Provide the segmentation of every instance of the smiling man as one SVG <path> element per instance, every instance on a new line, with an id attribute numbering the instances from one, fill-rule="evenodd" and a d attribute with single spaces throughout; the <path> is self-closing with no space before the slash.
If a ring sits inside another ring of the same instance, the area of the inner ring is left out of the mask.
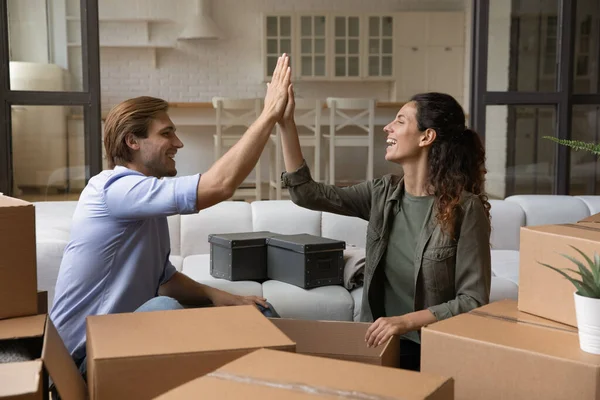
<path id="1" fill-rule="evenodd" d="M 186 305 L 200 305 L 209 302 L 217 306 L 253 304 L 269 308 L 264 298 L 238 296 L 200 284 L 178 272 L 169 261 L 170 245 L 167 216 L 195 213 L 229 198 L 255 166 L 274 126 L 281 117 L 287 103 L 290 74 L 288 57 L 284 55 L 279 60 L 266 94 L 262 114 L 235 145 L 204 174 L 178 177 L 174 157 L 183 144 L 177 136 L 175 126 L 167 114 L 168 102 L 150 97 L 140 97 L 124 101 L 113 108 L 106 119 L 104 144 L 111 169 L 91 178 L 81 195 L 73 217 L 70 241 L 65 249 L 59 273 L 51 317 L 71 354 L 84 374 L 86 362 L 86 316 L 93 315 L 128 312 L 179 309 Z"/>

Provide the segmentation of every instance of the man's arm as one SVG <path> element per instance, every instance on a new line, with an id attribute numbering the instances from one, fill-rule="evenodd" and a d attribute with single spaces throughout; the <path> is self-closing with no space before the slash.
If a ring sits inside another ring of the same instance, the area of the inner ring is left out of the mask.
<path id="1" fill-rule="evenodd" d="M 206 305 L 211 303 L 217 306 L 247 305 L 259 304 L 267 308 L 268 306 L 265 299 L 257 296 L 237 296 L 199 283 L 180 272 L 175 272 L 171 278 L 160 286 L 158 293 L 161 296 L 167 296 L 173 298 L 182 304 L 194 306 Z"/>
<path id="2" fill-rule="evenodd" d="M 287 102 L 290 77 L 289 58 L 285 54 L 279 59 L 273 74 L 272 82 L 268 85 L 263 112 L 259 118 L 253 123 L 240 140 L 205 173 L 200 178 L 197 190 L 197 210 L 201 210 L 228 199 L 250 173 L 258 161 L 276 123 L 282 116 Z"/>

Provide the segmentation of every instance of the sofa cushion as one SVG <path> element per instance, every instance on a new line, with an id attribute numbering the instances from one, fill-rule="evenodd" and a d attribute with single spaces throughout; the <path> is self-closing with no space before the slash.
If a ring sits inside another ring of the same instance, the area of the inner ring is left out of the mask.
<path id="1" fill-rule="evenodd" d="M 210 275 L 210 254 L 201 254 L 186 257 L 184 258 L 181 272 L 197 282 L 234 294 L 248 296 L 252 295 L 259 296 L 263 296 L 262 288 L 260 283 L 251 281 L 232 281 L 215 278 Z"/>
<path id="2" fill-rule="evenodd" d="M 68 242 L 65 240 L 56 240 L 45 238 L 37 238 L 36 243 L 37 275 L 37 286 L 38 290 L 44 290 L 48 291 L 48 309 L 50 310 L 52 306 L 54 297 L 56 283 L 64 250 Z"/>
<path id="3" fill-rule="evenodd" d="M 551 224 L 573 223 L 590 215 L 590 211 L 585 203 L 580 199 L 572 196 L 560 195 L 517 195 L 506 198 L 506 201 L 519 204 L 525 213 L 525 226 L 531 226 Z"/>
<path id="4" fill-rule="evenodd" d="M 269 231 L 282 234 L 293 234 L 304 233 L 321 236 L 321 213 L 297 206 L 291 200 L 266 200 L 264 201 L 255 201 L 251 203 L 252 211 L 252 225 L 255 231 Z"/>
<path id="5" fill-rule="evenodd" d="M 181 236 L 180 215 L 175 215 L 167 217 L 168 224 L 171 249 L 171 255 L 181 255 Z"/>
<path id="6" fill-rule="evenodd" d="M 170 255 L 169 258 L 170 261 L 176 269 L 176 270 L 180 272 L 182 271 L 183 263 L 183 257 L 176 255 Z"/>
<path id="7" fill-rule="evenodd" d="M 600 213 L 600 196 L 576 196 L 576 197 L 584 202 L 588 208 L 591 216 L 595 214 Z"/>
<path id="8" fill-rule="evenodd" d="M 525 225 L 525 213 L 519 204 L 500 200 L 490 200 L 491 207 L 490 211 L 492 228 L 491 235 L 491 243 L 492 249 L 515 250 L 519 250 L 519 242 L 520 228 Z"/>
<path id="9" fill-rule="evenodd" d="M 69 241 L 73 215 L 77 205 L 76 201 L 54 201 L 50 202 L 38 202 L 34 203 L 36 223 L 36 237 L 45 239 Z"/>
<path id="10" fill-rule="evenodd" d="M 511 281 L 518 285 L 519 281 L 519 252 L 512 250 L 492 250 L 491 254 L 492 266 L 492 271 L 494 276 L 501 277 Z"/>
<path id="11" fill-rule="evenodd" d="M 330 320 L 353 321 L 354 307 L 354 302 L 352 297 L 348 291 L 342 286 L 325 286 L 307 290 L 283 282 L 270 280 L 263 283 L 263 295 L 274 307 L 283 318 L 287 318 L 321 320 Z"/>
<path id="12" fill-rule="evenodd" d="M 360 315 L 362 304 L 363 287 L 362 286 L 355 289 L 350 292 L 354 302 L 353 320 L 356 322 L 360 322 Z"/>
<path id="13" fill-rule="evenodd" d="M 359 218 L 339 215 L 326 212 L 322 212 L 322 222 L 321 226 L 322 234 L 321 236 L 344 241 L 348 244 L 352 244 L 364 248 L 366 245 L 366 234 L 368 222 Z"/>
<path id="14" fill-rule="evenodd" d="M 513 282 L 507 279 L 500 277 L 492 277 L 491 284 L 490 303 L 498 301 L 505 299 L 509 299 L 518 300 L 518 286 Z"/>
<path id="15" fill-rule="evenodd" d="M 255 230 L 252 226 L 252 217 L 250 204 L 242 201 L 226 201 L 203 210 L 196 214 L 182 215 L 180 220 L 181 228 L 181 254 L 184 258 L 191 255 L 202 254 L 208 254 L 210 250 L 210 245 L 208 242 L 208 235 L 214 233 L 222 233 L 249 232 Z"/>

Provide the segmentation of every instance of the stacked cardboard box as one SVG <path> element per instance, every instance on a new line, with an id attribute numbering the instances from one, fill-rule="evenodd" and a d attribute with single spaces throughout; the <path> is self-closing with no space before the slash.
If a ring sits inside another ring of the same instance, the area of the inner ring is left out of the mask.
<path id="1" fill-rule="evenodd" d="M 432 325 L 423 329 L 422 340 L 422 371 L 448 375 L 455 378 L 456 399 L 529 399 L 533 398 L 556 399 L 600 399 L 600 356 L 583 352 L 580 348 L 574 304 L 575 287 L 565 278 L 540 264 L 548 264 L 558 268 L 574 268 L 573 263 L 561 255 L 565 254 L 579 259 L 583 258 L 571 245 L 591 256 L 596 252 L 600 254 L 600 213 L 573 224 L 569 224 L 523 227 L 520 234 L 519 301 L 504 301 L 491 304 L 462 315 Z"/>
<path id="2" fill-rule="evenodd" d="M 84 382 L 51 321 L 47 315 L 47 292 L 37 292 L 35 221 L 35 207 L 30 203 L 9 197 L 0 194 L 0 350 L 2 361 L 0 365 L 0 399 L 47 399 L 48 393 L 49 377 L 53 381 L 62 398 L 66 400 L 76 400 L 85 399 L 87 395 Z"/>

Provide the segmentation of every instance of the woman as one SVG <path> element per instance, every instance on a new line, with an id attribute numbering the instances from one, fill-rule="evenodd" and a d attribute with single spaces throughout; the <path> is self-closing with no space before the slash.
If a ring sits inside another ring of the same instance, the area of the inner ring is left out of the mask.
<path id="1" fill-rule="evenodd" d="M 394 120 L 383 129 L 387 137 L 386 160 L 401 165 L 404 172 L 403 177 L 389 175 L 346 188 L 314 182 L 303 158 L 294 121 L 294 95 L 290 84 L 288 105 L 280 124 L 286 171 L 282 177 L 294 203 L 306 208 L 362 218 L 369 221 L 366 242 L 366 260 L 361 321 L 372 322 L 365 339 L 369 347 L 383 344 L 393 335 L 401 335 L 401 367 L 418 370 L 420 363 L 420 329 L 424 326 L 471 310 L 489 302 L 491 276 L 490 241 L 490 205 L 484 192 L 485 151 L 478 134 L 466 127 L 464 111 L 452 96 L 440 93 L 418 94 L 402 107 Z"/>

